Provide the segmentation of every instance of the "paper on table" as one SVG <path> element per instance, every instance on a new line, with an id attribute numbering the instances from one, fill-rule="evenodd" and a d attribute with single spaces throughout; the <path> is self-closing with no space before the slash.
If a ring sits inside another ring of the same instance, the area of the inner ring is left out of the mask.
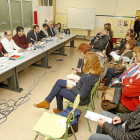
<path id="1" fill-rule="evenodd" d="M 20 56 L 24 54 L 22 53 L 9 53 L 9 57 L 10 57 L 14 55 L 19 55 Z"/>
<path id="2" fill-rule="evenodd" d="M 70 83 L 74 86 L 76 86 L 76 83 L 70 80 L 67 80 L 67 83 Z"/>
<path id="3" fill-rule="evenodd" d="M 3 62 L 8 61 L 9 58 L 7 57 L 0 57 L 0 62 Z"/>
<path id="4" fill-rule="evenodd" d="M 42 45 L 46 44 L 46 42 L 41 42 L 39 45 L 41 46 Z"/>
<path id="5" fill-rule="evenodd" d="M 85 116 L 85 118 L 88 118 L 94 121 L 96 121 L 101 118 L 105 119 L 107 122 L 111 124 L 112 122 L 112 118 L 107 117 L 94 112 L 88 111 L 87 112 Z"/>
<path id="6" fill-rule="evenodd" d="M 118 55 L 117 54 L 115 51 L 112 51 L 110 54 L 114 59 L 119 60 L 120 56 Z"/>
<path id="7" fill-rule="evenodd" d="M 59 120 L 60 123 L 63 128 L 66 128 L 66 119 L 61 119 L 63 120 Z M 68 126 L 69 128 L 69 125 Z"/>
<path id="8" fill-rule="evenodd" d="M 6 64 L 0 64 L 0 70 L 7 68 L 9 66 Z"/>

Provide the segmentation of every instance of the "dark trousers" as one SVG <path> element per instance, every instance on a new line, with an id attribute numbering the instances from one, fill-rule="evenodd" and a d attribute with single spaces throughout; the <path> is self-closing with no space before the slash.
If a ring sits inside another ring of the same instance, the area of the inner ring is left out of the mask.
<path id="1" fill-rule="evenodd" d="M 112 78 L 117 77 L 117 78 L 122 74 L 115 74 L 113 68 L 110 68 L 107 70 L 106 81 L 104 85 L 105 86 L 109 86 L 110 82 L 111 82 Z"/>
<path id="2" fill-rule="evenodd" d="M 53 87 L 50 93 L 45 99 L 47 102 L 51 103 L 54 98 L 56 97 L 57 105 L 57 109 L 59 110 L 63 110 L 63 97 L 67 99 L 72 102 L 74 102 L 75 98 L 75 96 L 71 91 L 66 89 L 66 84 L 67 84 L 66 82 L 68 81 L 59 79 L 58 81 L 57 79 L 57 81 Z"/>

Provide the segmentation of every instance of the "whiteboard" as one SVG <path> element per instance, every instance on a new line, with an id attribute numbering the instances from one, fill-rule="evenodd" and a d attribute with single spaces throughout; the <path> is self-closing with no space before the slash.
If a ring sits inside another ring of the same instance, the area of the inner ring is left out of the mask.
<path id="1" fill-rule="evenodd" d="M 89 9 L 83 8 L 68 8 L 68 28 L 84 29 L 90 30 L 94 30 L 95 23 L 96 9 L 91 9 L 87 8 Z"/>
<path id="2" fill-rule="evenodd" d="M 37 6 L 37 10 L 38 20 L 38 24 L 41 30 L 42 26 L 42 24 L 46 22 L 45 21 L 46 19 L 48 24 L 49 21 L 53 21 L 53 6 Z"/>

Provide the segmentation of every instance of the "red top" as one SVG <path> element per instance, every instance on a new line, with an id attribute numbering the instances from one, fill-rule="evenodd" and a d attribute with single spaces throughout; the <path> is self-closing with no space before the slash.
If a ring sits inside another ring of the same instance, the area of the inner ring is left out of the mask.
<path id="1" fill-rule="evenodd" d="M 2 44 L 0 42 L 0 56 L 2 52 Z"/>
<path id="2" fill-rule="evenodd" d="M 21 48 L 28 48 L 29 45 L 27 44 L 29 44 L 25 35 L 21 37 L 17 34 L 15 34 L 15 36 L 13 38 L 14 41 L 17 45 L 18 46 Z"/>
<path id="3" fill-rule="evenodd" d="M 122 85 L 124 88 L 122 90 L 122 94 L 121 103 L 127 108 L 131 111 L 135 111 L 137 106 L 139 105 L 140 88 L 140 78 L 136 79 L 138 75 L 138 74 L 133 77 L 125 78 Z M 133 80 L 131 84 L 130 85 L 130 80 L 132 78 Z M 129 84 L 129 86 L 125 86 L 128 84 Z"/>

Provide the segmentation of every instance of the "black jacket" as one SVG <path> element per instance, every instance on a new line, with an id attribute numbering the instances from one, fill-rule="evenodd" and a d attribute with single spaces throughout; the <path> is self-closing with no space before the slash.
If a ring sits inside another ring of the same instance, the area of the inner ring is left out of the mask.
<path id="1" fill-rule="evenodd" d="M 52 37 L 53 36 L 55 36 L 55 33 L 52 27 L 52 32 L 51 31 L 50 27 L 47 29 L 48 35 Z M 53 32 L 53 35 L 52 33 Z"/>
<path id="2" fill-rule="evenodd" d="M 34 45 L 34 41 L 31 40 L 31 38 L 36 41 L 36 42 L 41 41 L 40 35 L 39 34 L 35 34 L 37 35 L 37 41 L 34 33 L 34 30 L 30 30 L 27 35 L 27 39 L 30 44 L 32 42 Z"/>
<path id="3" fill-rule="evenodd" d="M 0 57 L 1 57 L 5 56 L 3 55 L 7 53 L 7 52 L 4 48 L 2 44 L 3 43 L 0 43 L 2 46 L 2 51 L 0 55 Z"/>
<path id="4" fill-rule="evenodd" d="M 41 38 L 46 38 L 48 36 L 41 30 L 39 34 L 40 38 L 43 39 Z"/>
<path id="5" fill-rule="evenodd" d="M 139 32 L 140 30 L 140 23 L 139 19 L 137 19 L 134 24 L 134 30 L 135 32 Z"/>

